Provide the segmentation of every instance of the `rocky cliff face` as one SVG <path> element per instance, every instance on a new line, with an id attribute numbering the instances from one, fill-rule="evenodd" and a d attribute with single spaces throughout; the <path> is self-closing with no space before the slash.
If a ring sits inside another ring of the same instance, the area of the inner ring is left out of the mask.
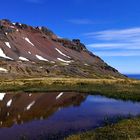
<path id="1" fill-rule="evenodd" d="M 120 77 L 124 77 L 117 70 L 113 68 L 108 65 L 100 58 L 87 50 L 86 46 L 78 39 L 69 40 L 57 37 L 52 31 L 45 27 L 34 27 L 19 23 L 13 23 L 8 20 L 1 20 L 0 23 L 0 77 L 6 78 L 29 77 L 40 77 L 44 76 L 49 77 L 77 77 L 100 78 L 105 78 Z"/>

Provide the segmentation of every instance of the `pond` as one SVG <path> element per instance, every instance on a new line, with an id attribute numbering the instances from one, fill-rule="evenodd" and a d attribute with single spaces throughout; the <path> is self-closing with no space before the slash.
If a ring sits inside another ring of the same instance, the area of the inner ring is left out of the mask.
<path id="1" fill-rule="evenodd" d="M 105 97 L 96 95 L 92 95 L 81 93 L 65 93 L 61 92 L 61 93 L 56 92 L 54 93 L 17 93 L 19 94 L 11 93 L 0 93 L 0 140 L 41 140 L 62 139 L 67 135 L 84 131 L 99 127 L 104 125 L 107 121 L 111 122 L 115 122 L 119 116 L 126 118 L 130 116 L 132 117 L 136 116 L 140 114 L 140 103 L 138 102 L 125 101 L 112 99 Z"/>

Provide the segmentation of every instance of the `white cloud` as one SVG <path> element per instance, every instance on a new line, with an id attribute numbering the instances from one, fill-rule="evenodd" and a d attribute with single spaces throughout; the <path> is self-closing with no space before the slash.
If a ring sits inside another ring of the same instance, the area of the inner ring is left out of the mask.
<path id="1" fill-rule="evenodd" d="M 140 49 L 140 43 L 139 42 L 133 43 L 119 43 L 115 42 L 117 43 L 113 42 L 115 43 L 96 43 L 88 44 L 87 47 L 101 49 L 107 49 L 105 50 L 114 49 L 122 49 L 135 50 Z"/>
<path id="2" fill-rule="evenodd" d="M 140 28 L 129 28 L 131 29 L 114 30 L 107 30 L 96 32 L 86 33 L 85 35 L 89 38 L 95 39 L 94 42 L 96 39 L 96 43 L 88 44 L 87 46 L 90 48 L 94 48 L 101 52 L 99 54 L 102 56 L 136 56 L 140 56 Z M 114 48 L 114 52 L 113 50 Z"/>
<path id="3" fill-rule="evenodd" d="M 114 30 L 108 30 L 96 32 L 86 33 L 85 35 L 91 38 L 96 37 L 96 39 L 105 40 L 122 40 L 126 39 L 125 40 L 129 38 L 132 40 L 135 39 L 140 38 L 140 28 L 130 28 L 130 29 Z"/>
<path id="4" fill-rule="evenodd" d="M 71 19 L 66 21 L 73 24 L 79 24 L 83 25 L 88 24 L 94 24 L 94 22 L 92 20 L 88 19 Z"/>
<path id="5" fill-rule="evenodd" d="M 100 56 L 140 56 L 140 49 L 138 52 L 137 50 L 133 51 L 126 50 L 123 50 L 119 51 L 94 51 L 94 53 Z"/>

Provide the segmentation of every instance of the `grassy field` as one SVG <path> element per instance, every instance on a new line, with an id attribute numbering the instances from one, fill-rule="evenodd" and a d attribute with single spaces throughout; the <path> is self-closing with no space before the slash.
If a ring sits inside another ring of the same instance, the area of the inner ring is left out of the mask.
<path id="1" fill-rule="evenodd" d="M 79 134 L 70 136 L 67 138 L 64 139 L 67 140 L 140 140 L 140 118 L 135 118 L 133 119 L 123 120 L 116 124 L 109 125 L 104 127 L 95 129 L 95 130 Z"/>
<path id="2" fill-rule="evenodd" d="M 27 92 L 42 92 L 61 91 L 68 92 L 66 91 L 72 92 L 72 91 L 88 93 L 93 94 L 98 94 L 103 95 L 109 97 L 121 99 L 126 100 L 131 99 L 129 100 L 140 101 L 140 81 L 136 80 L 126 79 L 94 79 L 66 78 L 33 78 L 31 79 L 24 79 L 8 80 L 4 80 L 0 82 L 0 92 L 16 91 L 16 92 L 20 91 Z"/>

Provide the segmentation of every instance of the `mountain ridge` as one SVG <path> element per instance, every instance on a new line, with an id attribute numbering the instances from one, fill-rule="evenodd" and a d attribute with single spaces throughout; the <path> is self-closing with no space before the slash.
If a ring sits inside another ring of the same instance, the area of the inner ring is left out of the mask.
<path id="1" fill-rule="evenodd" d="M 103 77 L 111 78 L 115 77 L 119 78 L 123 78 L 125 77 L 121 74 L 114 68 L 110 66 L 106 63 L 99 57 L 95 55 L 87 49 L 85 45 L 78 39 L 69 40 L 69 39 L 60 38 L 49 29 L 45 27 L 34 27 L 16 22 L 17 23 L 13 23 L 9 20 L 5 19 L 0 21 L 0 76 L 5 78 L 30 77 L 43 77 L 41 76 L 50 77 L 74 77 L 97 78 L 105 78 Z"/>

